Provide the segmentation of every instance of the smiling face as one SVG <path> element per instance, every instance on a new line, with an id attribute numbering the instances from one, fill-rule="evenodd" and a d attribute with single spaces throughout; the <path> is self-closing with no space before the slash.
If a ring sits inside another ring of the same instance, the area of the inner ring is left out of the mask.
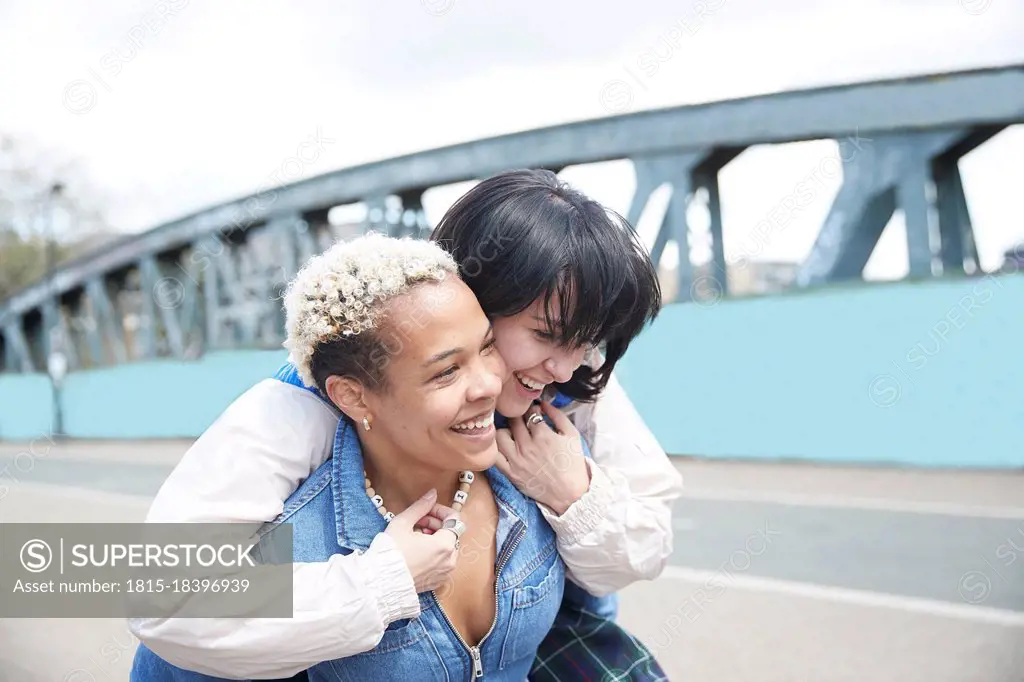
<path id="1" fill-rule="evenodd" d="M 568 376 L 566 368 L 582 364 L 589 344 L 601 344 L 601 366 L 581 369 L 566 381 L 559 382 L 559 391 L 573 399 L 589 401 L 596 399 L 610 379 L 615 366 L 632 341 L 660 310 L 661 292 L 657 273 L 646 245 L 626 219 L 566 184 L 555 172 L 544 169 L 516 169 L 484 179 L 456 201 L 433 230 L 430 239 L 444 247 L 458 264 L 460 274 L 494 323 L 500 351 L 520 383 L 506 386 L 499 401 L 499 411 L 506 416 L 519 416 L 541 392 L 538 387 Z M 549 330 L 537 324 L 546 295 L 557 291 L 565 305 L 550 305 L 548 319 L 561 321 L 562 330 Z"/>
<path id="2" fill-rule="evenodd" d="M 550 329 L 544 311 L 544 301 L 542 297 L 516 315 L 497 318 L 492 322 L 498 349 L 504 360 L 509 373 L 497 402 L 497 411 L 505 417 L 515 417 L 523 415 L 534 401 L 538 399 L 548 384 L 567 382 L 582 362 L 590 346 L 578 346 L 566 347 L 555 342 L 557 335 Z M 549 309 L 559 311 L 558 296 L 553 295 Z"/>
<path id="3" fill-rule="evenodd" d="M 383 350 L 375 354 L 374 361 L 383 364 L 384 385 L 364 387 L 363 398 L 371 420 L 371 431 L 360 430 L 360 437 L 370 449 L 383 448 L 401 456 L 396 461 L 416 460 L 419 464 L 441 470 L 485 470 L 495 463 L 497 456 L 493 418 L 497 399 L 507 374 L 505 364 L 496 349 L 493 330 L 471 290 L 457 277 L 449 277 L 444 282 L 420 284 L 388 305 L 386 320 L 376 334 Z"/>

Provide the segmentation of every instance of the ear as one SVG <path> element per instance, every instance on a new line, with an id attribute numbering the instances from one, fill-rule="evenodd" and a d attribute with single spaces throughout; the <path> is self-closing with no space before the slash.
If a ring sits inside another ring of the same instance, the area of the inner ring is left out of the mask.
<path id="1" fill-rule="evenodd" d="M 327 378 L 326 387 L 329 398 L 341 411 L 353 420 L 359 422 L 369 410 L 366 402 L 366 391 L 362 384 L 352 378 L 333 375 Z"/>

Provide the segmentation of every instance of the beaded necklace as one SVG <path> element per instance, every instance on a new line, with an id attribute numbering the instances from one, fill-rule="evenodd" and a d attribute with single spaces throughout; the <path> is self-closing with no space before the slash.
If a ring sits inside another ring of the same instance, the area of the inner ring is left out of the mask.
<path id="1" fill-rule="evenodd" d="M 453 496 L 452 509 L 459 513 L 468 499 L 470 487 L 475 478 L 475 474 L 471 471 L 460 471 L 459 478 L 460 484 L 458 489 Z M 384 519 L 389 523 L 394 518 L 395 514 L 387 509 L 382 498 L 374 489 L 366 471 L 364 469 L 364 480 L 366 493 Z"/>

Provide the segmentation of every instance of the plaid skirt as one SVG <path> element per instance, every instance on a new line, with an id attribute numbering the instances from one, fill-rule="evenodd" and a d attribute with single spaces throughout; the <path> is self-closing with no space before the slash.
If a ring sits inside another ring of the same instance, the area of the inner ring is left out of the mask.
<path id="1" fill-rule="evenodd" d="M 539 648 L 528 678 L 530 682 L 645 682 L 665 681 L 669 679 L 649 649 L 615 622 L 617 597 L 597 598 L 566 580 L 566 593 L 552 629 Z"/>

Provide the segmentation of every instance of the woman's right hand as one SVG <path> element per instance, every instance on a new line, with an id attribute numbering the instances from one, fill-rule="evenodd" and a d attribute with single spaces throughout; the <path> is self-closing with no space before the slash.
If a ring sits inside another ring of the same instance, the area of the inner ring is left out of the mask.
<path id="1" fill-rule="evenodd" d="M 448 582 L 449 575 L 454 571 L 458 552 L 455 548 L 456 536 L 454 532 L 440 532 L 431 534 L 419 533 L 414 530 L 415 525 L 428 515 L 445 520 L 450 517 L 458 519 L 458 512 L 436 504 L 436 490 L 432 490 L 391 520 L 385 532 L 390 535 L 404 558 L 412 576 L 417 593 L 434 590 Z"/>

